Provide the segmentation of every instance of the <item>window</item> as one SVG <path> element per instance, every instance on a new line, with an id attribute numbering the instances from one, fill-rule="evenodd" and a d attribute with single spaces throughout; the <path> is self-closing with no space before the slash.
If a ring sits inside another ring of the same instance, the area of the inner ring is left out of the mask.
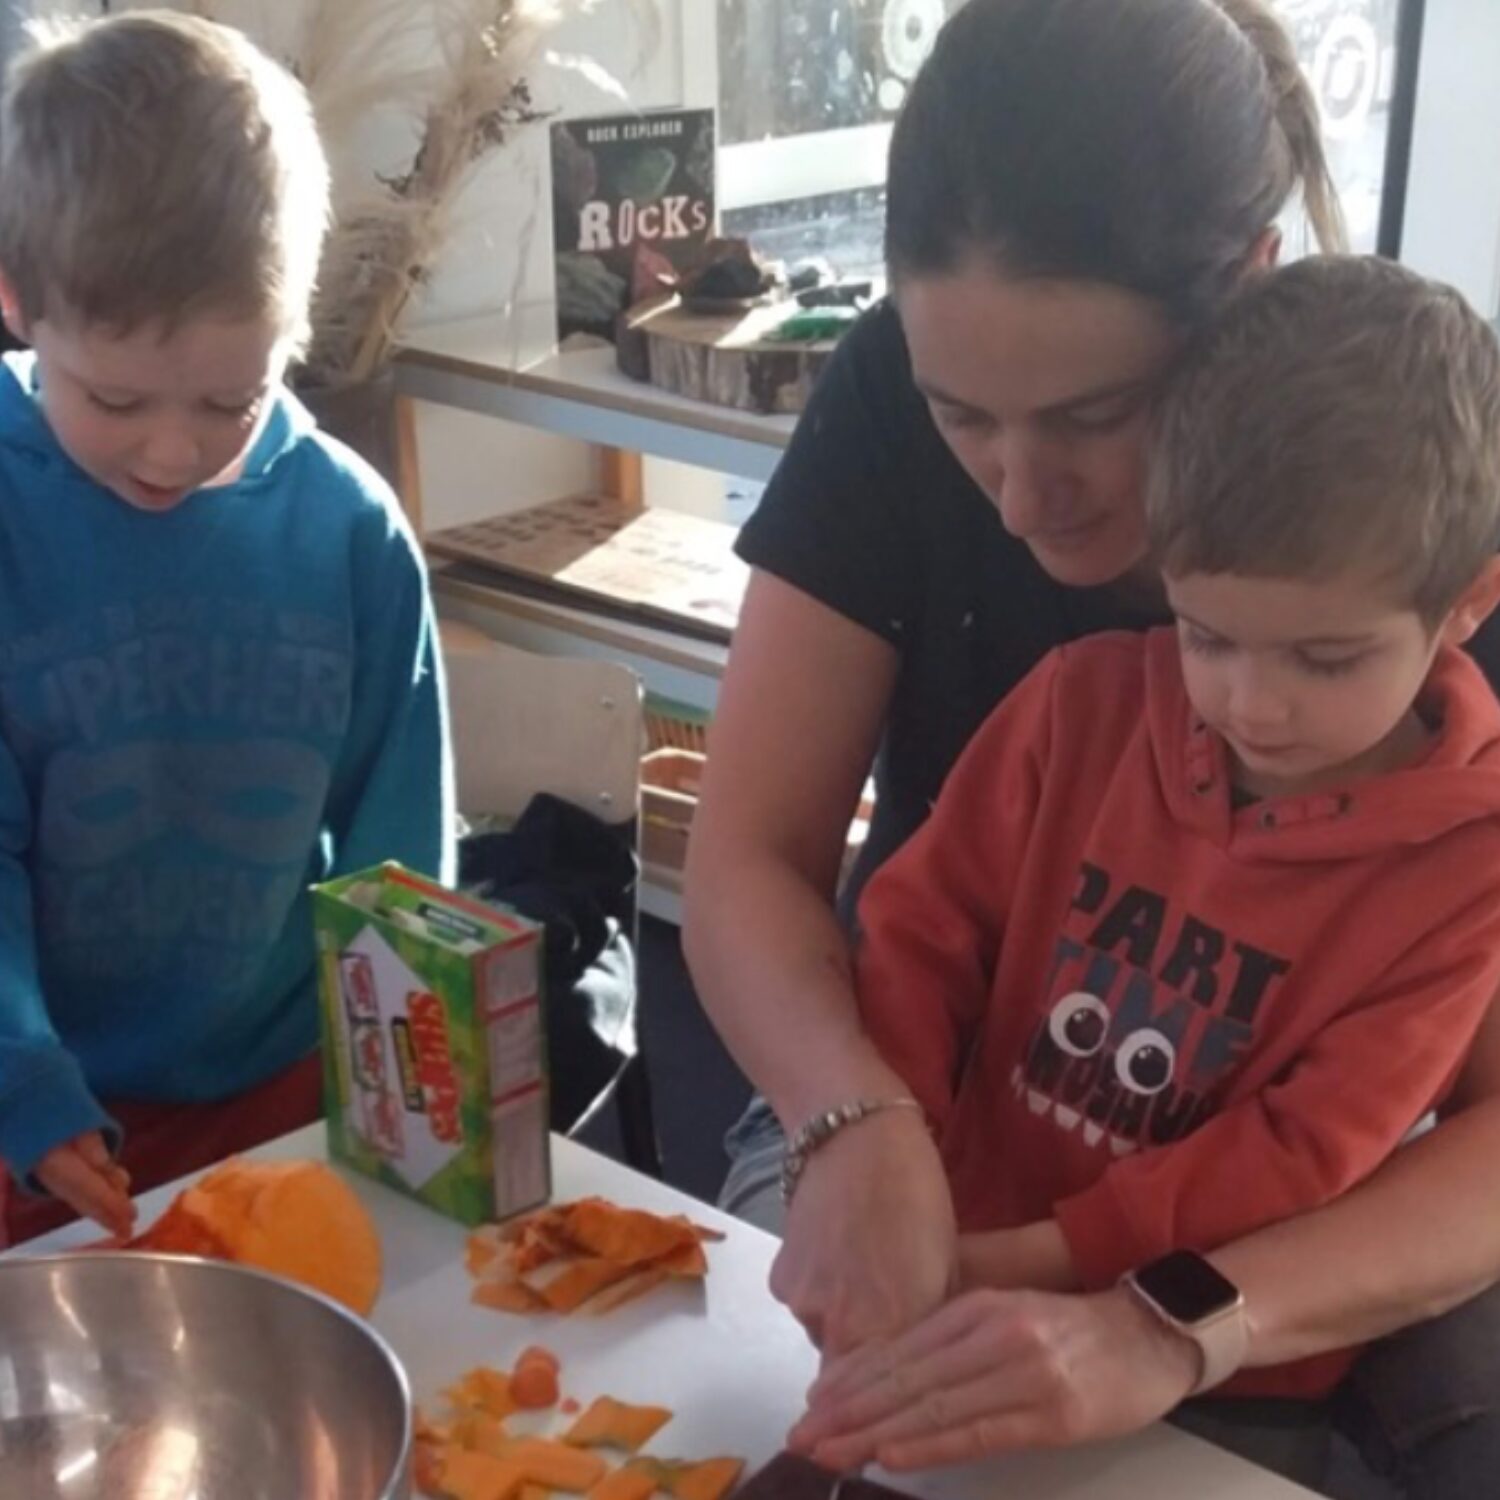
<path id="1" fill-rule="evenodd" d="M 766 253 L 783 258 L 822 253 L 844 268 L 867 270 L 879 267 L 885 157 L 892 120 L 944 20 L 963 0 L 716 0 L 721 154 L 721 195 L 726 232 L 750 235 Z M 1380 239 L 1392 113 L 1400 110 L 1399 70 L 1414 61 L 1416 26 L 1401 27 L 1403 0 L 1274 0 L 1289 28 L 1321 104 L 1329 148 L 1357 249 L 1395 248 Z M 1404 0 L 1415 16 L 1418 0 Z"/>

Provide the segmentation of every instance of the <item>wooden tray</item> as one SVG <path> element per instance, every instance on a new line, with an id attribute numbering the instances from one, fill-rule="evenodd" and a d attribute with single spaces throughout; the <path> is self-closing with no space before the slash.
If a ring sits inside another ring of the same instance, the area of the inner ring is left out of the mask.
<path id="1" fill-rule="evenodd" d="M 430 554 L 473 564 L 519 580 L 565 602 L 585 601 L 648 623 L 676 627 L 711 640 L 727 642 L 736 622 L 750 570 L 732 553 L 736 527 L 665 509 L 645 509 L 607 498 L 578 495 L 487 520 L 429 533 L 425 540 Z"/>

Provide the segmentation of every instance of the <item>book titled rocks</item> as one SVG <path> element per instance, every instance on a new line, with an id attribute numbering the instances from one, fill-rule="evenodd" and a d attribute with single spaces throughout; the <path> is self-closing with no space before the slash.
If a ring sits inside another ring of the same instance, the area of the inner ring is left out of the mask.
<path id="1" fill-rule="evenodd" d="M 664 279 L 689 266 L 714 231 L 715 124 L 712 109 L 693 109 L 565 121 L 553 125 L 551 134 L 554 246 L 559 340 L 580 332 L 613 339 L 616 318 L 627 306 L 664 290 Z"/>

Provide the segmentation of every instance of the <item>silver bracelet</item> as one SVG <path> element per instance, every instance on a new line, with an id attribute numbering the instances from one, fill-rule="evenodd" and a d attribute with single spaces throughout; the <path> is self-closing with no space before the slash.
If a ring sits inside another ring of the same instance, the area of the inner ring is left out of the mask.
<path id="1" fill-rule="evenodd" d="M 910 1096 L 884 1099 L 861 1098 L 846 1102 L 815 1115 L 796 1131 L 788 1142 L 783 1159 L 780 1182 L 783 1202 L 789 1205 L 811 1156 L 840 1131 L 873 1115 L 891 1109 L 911 1108 L 925 1114 L 919 1102 Z"/>

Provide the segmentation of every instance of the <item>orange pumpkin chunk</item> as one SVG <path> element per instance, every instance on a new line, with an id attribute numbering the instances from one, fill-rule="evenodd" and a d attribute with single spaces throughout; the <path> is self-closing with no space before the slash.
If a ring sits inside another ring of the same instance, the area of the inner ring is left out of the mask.
<path id="1" fill-rule="evenodd" d="M 581 1447 L 611 1447 L 634 1453 L 646 1444 L 652 1436 L 671 1420 L 672 1410 L 661 1406 L 630 1405 L 608 1397 L 598 1397 L 564 1435 L 564 1442 Z"/>
<path id="2" fill-rule="evenodd" d="M 588 1257 L 561 1264 L 556 1274 L 532 1286 L 548 1307 L 557 1312 L 571 1312 L 599 1292 L 632 1274 L 630 1266 L 595 1257 Z"/>
<path id="3" fill-rule="evenodd" d="M 587 1500 L 649 1500 L 657 1488 L 655 1476 L 646 1468 L 633 1464 L 627 1464 L 609 1472 L 588 1494 Z"/>
<path id="4" fill-rule="evenodd" d="M 414 1445 L 413 1478 L 415 1487 L 419 1495 L 431 1497 L 440 1497 L 442 1493 L 442 1476 L 445 1463 L 446 1449 L 442 1442 L 426 1439 L 418 1439 Z"/>
<path id="5" fill-rule="evenodd" d="M 440 1479 L 441 1492 L 453 1500 L 509 1500 L 518 1495 L 525 1480 L 520 1470 L 507 1461 L 457 1446 L 449 1446 L 444 1456 Z"/>
<path id="6" fill-rule="evenodd" d="M 353 1190 L 325 1164 L 310 1161 L 262 1162 L 232 1159 L 210 1170 L 172 1203 L 155 1225 L 127 1244 L 126 1249 L 210 1255 L 287 1277 L 321 1292 L 364 1316 L 370 1313 L 378 1297 L 381 1279 L 381 1254 L 378 1236 L 366 1210 Z"/>
<path id="7" fill-rule="evenodd" d="M 603 1458 L 549 1438 L 526 1438 L 517 1440 L 507 1455 L 507 1460 L 522 1470 L 527 1481 L 554 1489 L 577 1493 L 586 1493 L 604 1477 L 608 1466 Z"/>
<path id="8" fill-rule="evenodd" d="M 533 1348 L 524 1351 L 517 1361 L 510 1382 L 513 1398 L 519 1407 L 530 1410 L 541 1410 L 556 1405 L 560 1395 L 557 1360 L 550 1352 Z"/>
<path id="9" fill-rule="evenodd" d="M 630 1404 L 600 1396 L 572 1423 L 562 1440 L 549 1436 L 512 1436 L 490 1407 L 514 1408 L 518 1385 L 533 1371 L 555 1385 L 561 1372 L 556 1354 L 543 1346 L 529 1346 L 520 1353 L 510 1373 L 484 1367 L 469 1371 L 444 1392 L 452 1408 L 452 1419 L 440 1424 L 419 1410 L 416 1419 L 418 1488 L 440 1500 L 556 1500 L 557 1494 L 585 1496 L 587 1500 L 652 1500 L 659 1489 L 675 1500 L 725 1500 L 744 1467 L 739 1459 L 715 1458 L 700 1463 L 635 1456 L 616 1469 L 595 1448 L 609 1447 L 634 1454 L 673 1417 L 669 1408 Z M 562 1402 L 563 1412 L 578 1411 L 577 1402 Z"/>
<path id="10" fill-rule="evenodd" d="M 634 1264 L 657 1259 L 697 1240 L 687 1220 L 665 1218 L 642 1210 L 623 1208 L 599 1198 L 589 1198 L 571 1204 L 565 1221 L 569 1239 L 581 1250 L 622 1263 Z"/>

